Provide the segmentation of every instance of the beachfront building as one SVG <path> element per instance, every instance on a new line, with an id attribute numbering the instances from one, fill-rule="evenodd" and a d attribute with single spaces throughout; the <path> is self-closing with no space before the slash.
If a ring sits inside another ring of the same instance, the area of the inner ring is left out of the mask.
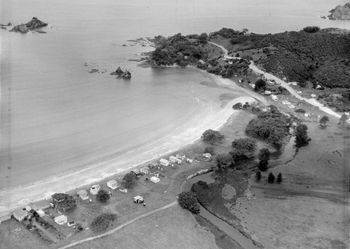
<path id="1" fill-rule="evenodd" d="M 144 174 L 146 174 L 144 175 L 149 174 L 149 168 L 148 167 L 144 167 L 140 169 L 140 173 Z"/>
<path id="2" fill-rule="evenodd" d="M 101 188 L 99 184 L 95 184 L 97 185 L 92 185 L 90 189 L 90 193 L 93 195 L 97 195 L 98 192 Z"/>
<path id="3" fill-rule="evenodd" d="M 167 159 L 162 158 L 162 160 L 161 158 L 159 162 L 160 164 L 161 165 L 165 167 L 167 167 L 171 164 L 170 163 Z"/>
<path id="4" fill-rule="evenodd" d="M 39 201 L 30 205 L 32 207 L 30 208 L 36 211 L 41 210 L 45 210 L 51 207 L 51 205 L 49 201 L 47 200 L 43 200 Z"/>
<path id="5" fill-rule="evenodd" d="M 20 222 L 21 222 L 26 218 L 28 217 L 28 212 L 24 209 L 19 209 L 15 210 L 12 214 L 13 218 Z"/>
<path id="6" fill-rule="evenodd" d="M 85 200 L 89 199 L 89 197 L 88 192 L 84 189 L 80 190 L 77 192 L 78 197 L 83 200 Z"/>
<path id="7" fill-rule="evenodd" d="M 181 164 L 182 162 L 182 160 L 174 156 L 170 156 L 169 159 L 170 162 L 174 164 L 176 163 L 177 164 Z"/>
<path id="8" fill-rule="evenodd" d="M 150 179 L 150 181 L 154 183 L 158 183 L 160 180 L 158 177 L 154 176 L 153 175 Z"/>
<path id="9" fill-rule="evenodd" d="M 108 187 L 113 190 L 117 189 L 120 185 L 116 180 L 111 180 L 107 182 L 107 187 Z"/>
<path id="10" fill-rule="evenodd" d="M 59 225 L 63 225 L 67 223 L 67 216 L 63 215 L 60 215 L 54 218 L 55 223 L 57 223 Z"/>

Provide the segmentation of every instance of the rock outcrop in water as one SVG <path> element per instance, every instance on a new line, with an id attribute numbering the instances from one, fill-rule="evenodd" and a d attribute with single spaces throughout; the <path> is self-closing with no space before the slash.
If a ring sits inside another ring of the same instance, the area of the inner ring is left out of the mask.
<path id="1" fill-rule="evenodd" d="M 119 79 L 120 78 L 127 79 L 131 79 L 131 72 L 127 70 L 123 71 L 119 66 L 116 70 L 117 71 L 112 72 L 111 75 L 117 75 Z"/>
<path id="2" fill-rule="evenodd" d="M 349 2 L 342 6 L 340 5 L 330 11 L 331 14 L 328 17 L 329 19 L 334 20 L 350 20 L 350 2 Z"/>
<path id="3" fill-rule="evenodd" d="M 33 17 L 32 20 L 25 24 L 22 24 L 14 26 L 10 31 L 13 32 L 19 32 L 24 34 L 31 30 L 35 30 L 46 26 L 49 24 L 43 22 L 37 18 L 35 17 Z"/>

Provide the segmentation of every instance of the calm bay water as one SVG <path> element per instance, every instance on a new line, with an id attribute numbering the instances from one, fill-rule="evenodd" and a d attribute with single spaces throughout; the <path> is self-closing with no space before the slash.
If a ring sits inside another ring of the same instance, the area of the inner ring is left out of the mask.
<path id="1" fill-rule="evenodd" d="M 124 168 L 138 162 L 123 158 L 127 154 L 129 159 L 136 153 L 143 159 L 171 149 L 189 141 L 204 128 L 203 123 L 223 122 L 216 114 L 223 108 L 218 97 L 228 90 L 206 87 L 200 82 L 214 82 L 216 78 L 192 69 L 176 69 L 156 70 L 138 67 L 137 63 L 128 60 L 151 48 L 136 46 L 121 46 L 128 40 L 146 36 L 169 35 L 180 32 L 187 34 L 213 31 L 225 27 L 240 29 L 247 28 L 253 32 L 270 33 L 288 30 L 297 30 L 307 25 L 326 27 L 350 28 L 349 22 L 323 20 L 319 17 L 335 6 L 347 1 L 311 0 L 286 1 L 276 0 L 227 0 L 221 1 L 195 0 L 191 1 L 185 0 L 172 1 L 168 0 L 99 0 L 51 1 L 39 0 L 30 1 L 2 0 L 1 5 L 1 22 L 18 24 L 30 20 L 33 15 L 48 23 L 47 34 L 30 33 L 23 35 L 1 30 L 1 141 L 0 164 L 0 189 L 7 189 L 75 171 L 106 160 L 117 160 L 116 167 Z M 132 80 L 128 82 L 116 79 L 108 74 L 118 66 L 130 69 L 133 75 Z M 106 70 L 105 74 L 88 74 L 90 68 Z M 243 95 L 237 88 L 233 93 L 237 96 Z M 0 202 L 4 203 L 5 191 L 0 197 Z M 109 167 L 111 173 L 116 170 Z"/>

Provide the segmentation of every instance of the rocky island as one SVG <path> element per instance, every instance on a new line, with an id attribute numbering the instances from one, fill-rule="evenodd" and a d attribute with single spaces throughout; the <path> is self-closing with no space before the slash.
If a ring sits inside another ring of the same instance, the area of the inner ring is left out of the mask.
<path id="1" fill-rule="evenodd" d="M 339 5 L 335 8 L 330 11 L 331 14 L 327 17 L 331 20 L 350 20 L 350 2 L 349 2 L 344 5 L 343 6 Z"/>
<path id="2" fill-rule="evenodd" d="M 10 31 L 11 32 L 19 32 L 24 34 L 30 31 L 35 30 L 40 28 L 45 27 L 49 24 L 44 22 L 35 17 L 33 17 L 31 21 L 27 22 L 26 24 L 22 24 L 14 26 Z"/>

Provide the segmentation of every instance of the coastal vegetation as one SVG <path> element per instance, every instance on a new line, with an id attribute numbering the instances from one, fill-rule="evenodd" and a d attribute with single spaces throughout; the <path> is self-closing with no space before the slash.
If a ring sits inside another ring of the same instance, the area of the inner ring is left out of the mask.
<path id="1" fill-rule="evenodd" d="M 290 118 L 283 114 L 276 108 L 274 106 L 270 106 L 270 110 L 266 112 L 262 112 L 258 113 L 257 118 L 251 120 L 248 124 L 246 128 L 246 133 L 250 136 L 258 138 L 263 140 L 272 145 L 277 149 L 281 149 L 285 139 L 289 133 L 289 129 L 291 125 L 291 121 Z"/>
<path id="2" fill-rule="evenodd" d="M 320 127 L 322 128 L 326 128 L 327 124 L 329 121 L 329 117 L 325 115 L 325 116 L 322 117 L 319 121 Z"/>
<path id="3" fill-rule="evenodd" d="M 117 215 L 113 213 L 102 213 L 102 214 L 98 216 L 92 221 L 91 226 L 90 226 L 92 231 L 96 233 L 100 233 L 106 231 L 109 227 L 113 225 L 113 223 L 117 221 Z"/>
<path id="4" fill-rule="evenodd" d="M 110 199 L 110 195 L 106 190 L 100 189 L 97 194 L 96 196 L 97 200 L 101 202 L 101 203 L 105 203 Z"/>
<path id="5" fill-rule="evenodd" d="M 124 175 L 124 176 L 122 180 L 122 186 L 127 189 L 132 188 L 136 185 L 138 178 L 135 172 L 133 171 L 132 171 L 128 173 Z"/>
<path id="6" fill-rule="evenodd" d="M 62 212 L 65 212 L 74 210 L 77 206 L 76 201 L 73 196 L 63 193 L 55 193 L 52 197 L 53 203 L 56 209 Z"/>
<path id="7" fill-rule="evenodd" d="M 190 211 L 191 213 L 196 214 L 200 213 L 200 208 L 196 195 L 192 192 L 183 192 L 178 195 L 178 202 L 181 207 Z"/>
<path id="8" fill-rule="evenodd" d="M 297 148 L 299 148 L 308 145 L 311 140 L 311 138 L 309 138 L 307 130 L 308 130 L 308 127 L 304 124 L 300 124 L 296 127 L 295 136 L 296 136 L 295 140 L 295 144 Z"/>
<path id="9" fill-rule="evenodd" d="M 224 137 L 220 132 L 210 129 L 208 129 L 203 133 L 201 137 L 204 142 L 211 144 L 213 144 L 221 142 L 224 138 Z"/>

